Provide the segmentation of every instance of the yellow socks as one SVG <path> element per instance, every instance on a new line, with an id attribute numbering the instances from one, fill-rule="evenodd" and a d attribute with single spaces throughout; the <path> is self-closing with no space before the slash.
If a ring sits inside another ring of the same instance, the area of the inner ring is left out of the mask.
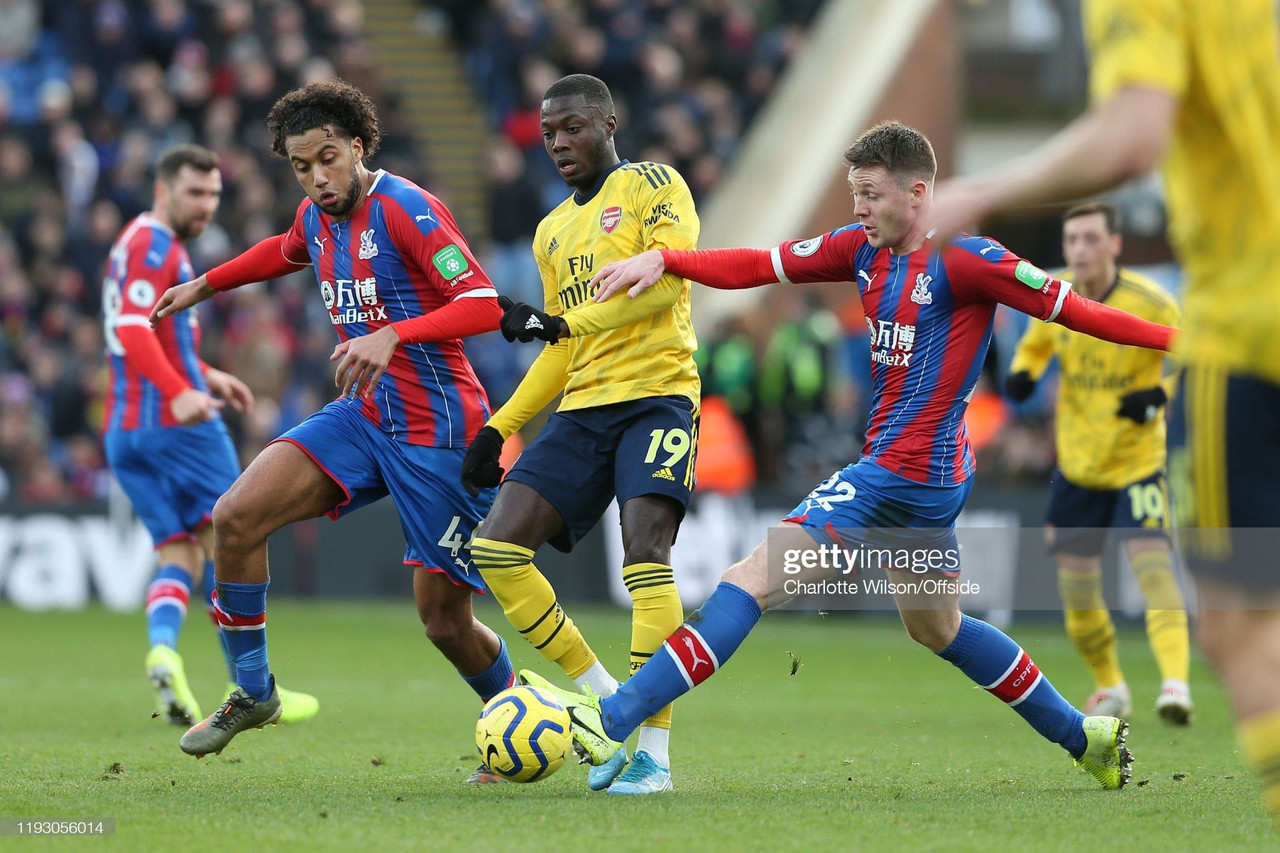
<path id="1" fill-rule="evenodd" d="M 558 664 L 571 679 L 576 679 L 598 661 L 573 622 L 563 611 L 549 582 L 532 563 L 533 551 L 515 544 L 476 537 L 471 546 L 472 560 L 510 622 L 545 658 Z"/>
<path id="2" fill-rule="evenodd" d="M 1066 631 L 1089 668 L 1098 688 L 1115 686 L 1125 681 L 1118 660 L 1114 626 L 1102 594 L 1100 569 L 1082 572 L 1059 569 L 1059 590 L 1063 601 Z"/>
<path id="3" fill-rule="evenodd" d="M 638 563 L 623 567 L 623 579 L 633 603 L 630 671 L 633 673 L 661 648 L 664 641 L 679 628 L 683 620 L 683 611 L 671 566 L 655 563 Z M 670 729 L 672 709 L 670 704 L 644 722 L 641 726 L 652 726 L 664 729 Z"/>
<path id="4" fill-rule="evenodd" d="M 1280 710 L 1273 711 L 1241 721 L 1237 727 L 1237 737 L 1245 760 L 1258 776 L 1262 789 L 1265 803 L 1271 811 L 1274 819 L 1280 822 Z"/>
<path id="5" fill-rule="evenodd" d="M 1145 596 L 1147 604 L 1146 626 L 1149 642 L 1163 679 L 1176 679 L 1185 683 L 1189 676 L 1189 643 L 1188 624 L 1184 600 L 1173 575 L 1169 553 L 1161 551 L 1143 551 L 1131 560 L 1131 567 Z"/>

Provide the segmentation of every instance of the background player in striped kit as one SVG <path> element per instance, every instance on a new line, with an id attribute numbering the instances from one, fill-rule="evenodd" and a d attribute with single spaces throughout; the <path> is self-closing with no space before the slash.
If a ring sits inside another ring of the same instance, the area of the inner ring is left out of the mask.
<path id="1" fill-rule="evenodd" d="M 214 513 L 217 615 L 233 644 L 240 685 L 217 713 L 192 727 L 181 740 L 184 751 L 198 756 L 220 750 L 240 731 L 275 721 L 280 704 L 268 662 L 265 632 L 268 535 L 290 523 L 324 514 L 337 518 L 389 494 L 397 507 L 407 542 L 404 562 L 414 568 L 413 589 L 426 634 L 484 701 L 512 683 L 514 673 L 502 639 L 473 617 L 471 595 L 486 588 L 471 562 L 467 541 L 492 501 L 492 489 L 472 497 L 460 487 L 459 473 L 465 445 L 489 416 L 488 400 L 465 356 L 460 337 L 493 330 L 499 318 L 496 291 L 476 261 L 444 204 L 406 179 L 366 167 L 365 159 L 376 151 L 380 134 L 375 106 L 359 89 L 340 81 L 311 84 L 279 98 L 267 118 L 275 152 L 289 159 L 306 194 L 290 231 L 268 239 L 202 277 L 169 291 L 151 315 L 157 322 L 224 289 L 314 266 L 323 301 L 340 340 L 333 353 L 340 397 L 267 446 L 217 504 Z"/>
<path id="2" fill-rule="evenodd" d="M 146 608 L 149 650 L 144 667 L 155 690 L 158 712 L 172 723 L 189 726 L 201 717 L 177 647 L 193 587 L 211 608 L 213 531 L 209 525 L 215 502 L 241 472 L 237 456 L 219 411 L 227 402 L 241 412 L 253 406 L 252 393 L 238 378 L 208 365 L 199 358 L 200 328 L 194 313 L 150 327 L 147 318 L 156 300 L 172 286 L 195 275 L 184 242 L 199 236 L 215 216 L 223 187 L 215 153 L 199 146 L 181 145 L 164 152 L 157 163 L 154 206 L 127 224 L 110 251 L 103 295 L 104 330 L 110 373 L 103 440 L 109 465 L 154 541 L 160 566 L 147 591 Z M 315 697 L 281 689 L 282 721 L 309 719 L 319 709 Z M 229 649 L 222 643 L 232 683 L 237 673 Z"/>
<path id="3" fill-rule="evenodd" d="M 974 461 L 962 418 L 988 348 L 997 303 L 1117 342 L 1165 349 L 1172 330 L 1079 298 L 1070 288 L 988 239 L 966 236 L 940 248 L 930 243 L 927 221 L 936 163 L 931 145 L 920 132 L 891 121 L 866 130 L 845 153 L 857 222 L 810 240 L 787 242 L 771 250 L 735 249 L 649 252 L 603 269 L 596 276 L 600 301 L 627 287 L 634 296 L 663 274 L 678 274 L 714 287 L 733 289 L 779 282 L 853 281 L 857 284 L 872 335 L 873 401 L 862 457 L 820 484 L 749 557 L 730 568 L 711 597 L 617 693 L 603 699 L 565 694 L 575 713 L 574 741 L 595 761 L 607 759 L 614 740 L 625 736 L 652 707 L 677 697 L 714 673 L 734 652 L 766 608 L 788 601 L 787 576 L 769 555 L 824 546 L 930 549 L 954 557 L 959 554 L 953 524 L 971 489 Z M 1121 787 L 1129 777 L 1131 757 L 1124 744 L 1128 723 L 1113 717 L 1085 717 L 1062 698 L 1024 651 L 999 629 L 960 612 L 958 590 L 908 586 L 894 597 L 908 634 L 1011 707 L 1047 740 L 1059 744 L 1108 790 Z M 901 565 L 889 565 L 895 580 L 915 578 Z M 959 570 L 931 573 L 955 577 Z"/>
<path id="4" fill-rule="evenodd" d="M 623 579 L 633 601 L 631 659 L 633 671 L 649 658 L 684 617 L 670 562 L 670 550 L 693 488 L 700 381 L 692 356 L 697 344 L 689 318 L 689 282 L 667 275 L 644 299 L 601 305 L 591 301 L 589 283 L 594 269 L 648 248 L 695 248 L 700 225 L 688 185 L 675 170 L 661 164 L 620 161 L 612 139 L 618 123 L 608 88 L 595 76 L 576 74 L 560 79 L 547 90 L 540 110 L 544 147 L 573 193 L 540 222 L 533 242 L 545 292 L 545 311 L 518 302 L 505 311 L 501 327 L 508 340 L 548 342 L 515 393 L 478 434 L 464 461 L 463 477 L 474 485 L 496 485 L 501 474 L 498 461 L 503 441 L 563 391 L 558 410 L 513 466 L 474 545 L 474 559 L 511 622 L 546 658 L 561 665 L 567 675 L 599 695 L 611 693 L 617 685 L 558 604 L 554 590 L 531 560 L 545 541 L 566 552 L 597 523 L 614 497 L 619 502 L 624 550 Z M 588 786 L 615 794 L 658 794 L 672 789 L 668 749 L 671 709 L 659 705 L 641 727 L 635 758 L 623 772 L 624 750 L 588 773 Z"/>
<path id="5" fill-rule="evenodd" d="M 1120 667 L 1114 626 L 1103 596 L 1101 557 L 1109 528 L 1124 544 L 1129 564 L 1147 600 L 1146 629 L 1163 681 L 1154 705 L 1159 716 L 1172 723 L 1187 725 L 1193 709 L 1189 688 L 1189 640 L 1185 603 L 1172 571 L 1165 469 L 1165 422 L 1161 412 L 1176 377 L 1162 378 L 1165 359 L 1161 353 L 1139 348 L 1114 346 L 1056 325 L 1032 321 L 1019 343 L 1005 385 L 1008 397 L 1025 400 L 1055 356 L 1060 368 L 1055 423 L 1058 464 L 1053 479 L 1045 534 L 1057 561 L 1066 630 L 1091 671 L 1096 689 L 1085 705 L 1084 712 L 1129 718 L 1133 708 L 1131 692 Z M 1122 244 L 1116 208 L 1097 202 L 1073 206 L 1063 214 L 1063 254 L 1070 268 L 1064 277 L 1084 296 L 1158 323 L 1178 326 L 1181 317 L 1175 300 L 1156 283 L 1117 263 Z"/>

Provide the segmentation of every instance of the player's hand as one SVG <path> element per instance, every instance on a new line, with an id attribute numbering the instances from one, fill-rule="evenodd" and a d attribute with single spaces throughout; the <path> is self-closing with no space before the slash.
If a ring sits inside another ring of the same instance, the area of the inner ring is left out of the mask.
<path id="1" fill-rule="evenodd" d="M 217 292 L 208 285 L 206 277 L 202 276 L 194 280 L 166 289 L 152 309 L 149 319 L 150 325 L 154 328 L 163 319 L 195 305 L 212 297 Z"/>
<path id="2" fill-rule="evenodd" d="M 340 390 L 340 398 L 353 393 L 365 397 L 370 396 L 387 367 L 400 341 L 399 335 L 393 327 L 385 326 L 375 332 L 340 342 L 329 357 L 331 361 L 338 360 L 334 383 Z"/>
<path id="3" fill-rule="evenodd" d="M 500 433 L 494 427 L 486 426 L 480 430 L 467 448 L 461 467 L 461 481 L 469 495 L 477 497 L 480 489 L 493 487 L 499 485 L 505 472 L 499 463 L 504 441 Z"/>
<path id="4" fill-rule="evenodd" d="M 524 302 L 514 302 L 507 308 L 500 322 L 500 329 L 505 339 L 509 342 L 517 340 L 526 343 L 536 339 L 552 344 L 570 335 L 567 324 L 562 317 L 550 315 Z"/>
<path id="5" fill-rule="evenodd" d="M 210 420 L 224 405 L 223 401 L 217 399 L 195 388 L 189 388 L 172 397 L 169 404 L 171 413 L 175 420 L 185 426 L 195 425 Z"/>
<path id="6" fill-rule="evenodd" d="M 1029 371 L 1022 370 L 1008 375 L 1005 380 L 1004 388 L 1005 396 L 1016 402 L 1021 402 L 1027 399 L 1034 391 L 1036 384 Z"/>
<path id="7" fill-rule="evenodd" d="M 588 291 L 595 289 L 593 300 L 598 303 L 604 302 L 623 289 L 628 289 L 628 296 L 633 299 L 658 282 L 665 272 L 665 263 L 660 250 L 651 250 L 621 261 L 615 261 L 605 265 L 592 279 L 588 287 Z"/>
<path id="8" fill-rule="evenodd" d="M 1117 416 L 1127 418 L 1138 424 L 1145 424 L 1154 418 L 1161 407 L 1167 403 L 1167 394 L 1162 386 L 1156 386 L 1151 388 L 1135 391 L 1121 397 Z"/>
<path id="9" fill-rule="evenodd" d="M 205 378 L 212 395 L 225 401 L 235 410 L 241 412 L 248 412 L 252 410 L 254 402 L 254 396 L 248 386 L 237 377 L 229 373 L 210 367 L 205 371 Z"/>

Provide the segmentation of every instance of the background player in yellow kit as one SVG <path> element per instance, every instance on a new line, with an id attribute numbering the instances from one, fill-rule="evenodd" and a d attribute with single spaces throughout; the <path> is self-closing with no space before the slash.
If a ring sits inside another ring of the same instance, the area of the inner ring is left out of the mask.
<path id="1" fill-rule="evenodd" d="M 556 82 L 545 93 L 540 115 L 545 148 L 574 194 L 541 220 L 533 247 L 544 283 L 545 311 L 517 302 L 504 313 L 501 329 L 508 340 L 548 342 L 511 399 L 482 428 L 469 449 L 462 471 L 463 482 L 477 487 L 496 485 L 502 474 L 498 461 L 503 441 L 563 391 L 560 407 L 513 467 L 472 544 L 473 560 L 510 621 L 549 660 L 557 662 L 578 686 L 604 696 L 618 687 L 558 604 L 553 589 L 531 560 L 545 541 L 566 552 L 596 524 L 615 495 L 620 506 L 624 554 L 623 578 L 633 601 L 631 669 L 641 666 L 682 622 L 683 613 L 670 562 L 670 550 L 693 488 L 700 382 L 692 357 L 696 344 L 689 313 L 689 283 L 671 274 L 639 299 L 594 303 L 587 285 L 603 265 L 651 249 L 695 249 L 700 223 L 684 178 L 666 165 L 620 161 L 613 140 L 617 122 L 609 89 L 595 77 L 575 73 Z M 671 711 L 669 704 L 640 727 L 636 755 L 620 777 L 626 753 L 590 771 L 589 786 L 621 794 L 646 794 L 672 790 L 668 745 Z"/>
<path id="2" fill-rule="evenodd" d="M 934 210 L 936 226 L 946 233 L 1000 209 L 1078 197 L 1098 192 L 1163 163 L 1172 242 L 1187 277 L 1183 305 L 1187 319 L 1178 353 L 1185 364 L 1172 411 L 1169 472 L 1179 524 L 1192 529 L 1182 540 L 1199 596 L 1198 637 L 1231 697 L 1242 755 L 1259 774 L 1268 806 L 1280 816 L 1280 568 L 1275 564 L 1280 523 L 1280 305 L 1280 74 L 1276 4 L 1270 0 L 1206 3 L 1199 0 L 1092 0 L 1085 4 L 1085 29 L 1091 48 L 1091 109 L 1039 148 L 984 178 L 956 181 L 940 188 Z"/>
<path id="3" fill-rule="evenodd" d="M 1067 632 L 1090 669 L 1097 689 L 1084 706 L 1085 713 L 1128 718 L 1133 710 L 1131 693 L 1119 665 L 1114 626 L 1103 596 L 1100 558 L 1109 527 L 1124 541 L 1130 565 L 1147 600 L 1146 631 L 1164 682 L 1154 705 L 1161 718 L 1183 726 L 1191 722 L 1192 704 L 1188 685 L 1189 643 L 1185 606 L 1172 572 L 1165 478 L 1165 423 L 1161 411 L 1169 396 L 1162 381 L 1164 353 L 1113 344 L 1033 319 L 1017 348 L 1006 383 L 1006 394 L 1016 400 L 1026 399 L 1055 356 L 1061 373 L 1056 406 L 1057 463 L 1047 514 L 1047 538 L 1056 557 Z M 1085 203 L 1068 209 L 1063 216 L 1063 255 L 1070 269 L 1064 276 L 1084 296 L 1162 325 L 1179 326 L 1181 320 L 1175 300 L 1154 282 L 1117 264 L 1122 245 L 1116 209 L 1104 203 Z"/>

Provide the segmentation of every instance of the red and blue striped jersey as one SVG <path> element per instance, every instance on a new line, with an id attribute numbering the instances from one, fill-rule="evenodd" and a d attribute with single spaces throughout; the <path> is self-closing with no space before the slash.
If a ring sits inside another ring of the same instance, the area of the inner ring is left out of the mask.
<path id="1" fill-rule="evenodd" d="M 774 269 L 781 282 L 855 281 L 863 304 L 871 345 L 873 400 L 862 458 L 907 479 L 933 485 L 955 485 L 973 475 L 974 460 L 963 416 L 983 365 L 990 341 L 998 302 L 1047 322 L 1056 318 L 1070 288 L 988 238 L 961 236 L 939 253 L 931 244 L 903 256 L 868 244 L 862 225 L 854 224 L 808 240 L 786 242 L 770 251 Z"/>
<path id="2" fill-rule="evenodd" d="M 187 252 L 172 230 L 146 212 L 128 222 L 110 251 L 103 293 L 104 334 L 111 379 L 105 407 L 104 430 L 121 430 L 178 426 L 160 389 L 143 375 L 140 366 L 141 353 L 129 353 L 116 332 L 123 326 L 138 326 L 149 329 L 149 314 L 162 293 L 170 287 L 196 277 Z M 195 310 L 161 320 L 154 333 L 168 362 L 191 387 L 208 392 L 199 355 L 200 331 Z"/>
<path id="3" fill-rule="evenodd" d="M 466 297 L 496 297 L 496 290 L 474 257 L 448 209 L 437 198 L 404 178 L 379 170 L 365 200 L 348 220 L 336 221 L 308 199 L 302 202 L 284 242 L 284 255 L 295 262 L 314 265 L 324 304 L 341 341 L 368 334 L 395 322 L 424 315 L 456 299 Z M 371 397 L 349 399 L 369 420 L 394 439 L 416 445 L 464 448 L 491 415 L 486 394 L 466 357 L 460 339 L 400 345 Z"/>

